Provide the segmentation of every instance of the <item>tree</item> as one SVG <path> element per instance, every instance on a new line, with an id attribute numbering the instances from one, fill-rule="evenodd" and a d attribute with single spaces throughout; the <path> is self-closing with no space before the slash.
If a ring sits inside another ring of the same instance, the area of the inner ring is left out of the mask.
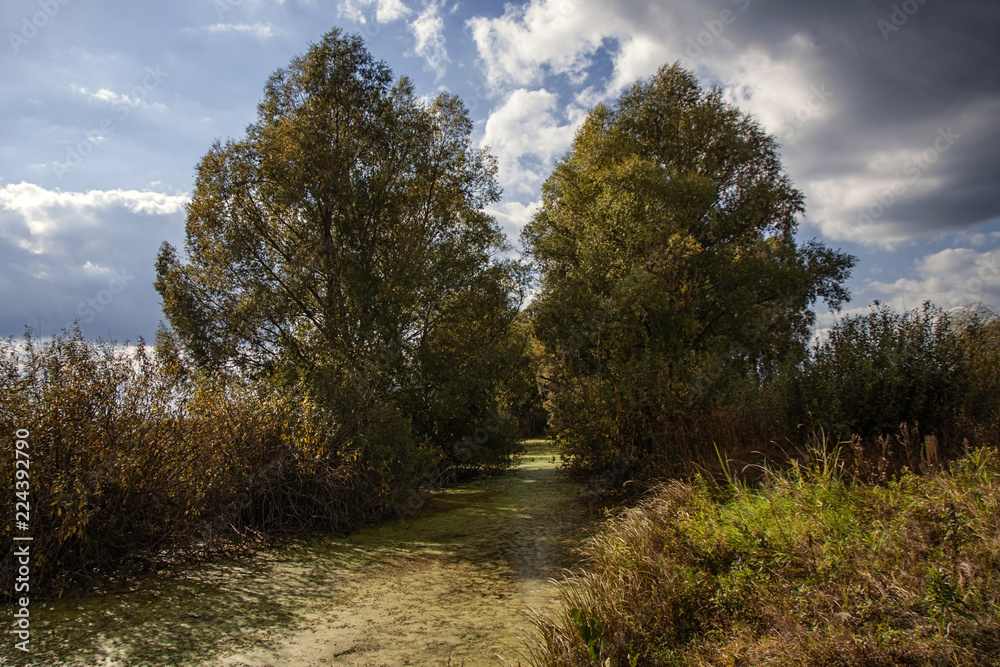
<path id="1" fill-rule="evenodd" d="M 776 144 L 752 118 L 722 101 L 719 91 L 701 91 L 694 76 L 674 64 L 626 90 L 614 107 L 599 105 L 588 115 L 572 146 L 543 186 L 543 205 L 523 233 L 523 240 L 541 275 L 541 292 L 531 306 L 535 333 L 549 355 L 547 376 L 553 430 L 581 463 L 607 466 L 610 458 L 655 448 L 655 440 L 674 420 L 714 397 L 727 384 L 749 376 L 762 383 L 788 360 L 802 357 L 814 316 L 808 307 L 821 297 L 834 308 L 848 297 L 842 284 L 856 260 L 813 241 L 799 247 L 794 237 L 804 200 L 782 171 Z"/>
<path id="2" fill-rule="evenodd" d="M 501 374 L 490 340 L 503 335 L 519 307 L 521 286 L 516 265 L 497 259 L 505 248 L 505 238 L 485 207 L 499 199 L 494 158 L 470 145 L 471 120 L 458 98 L 443 94 L 429 104 L 418 99 L 406 77 L 395 82 L 386 64 L 374 61 L 360 38 L 334 30 L 268 80 L 256 119 L 242 139 L 215 143 L 198 167 L 195 193 L 187 211 L 186 263 L 167 242 L 158 253 L 156 286 L 173 329 L 200 366 L 274 378 L 303 387 L 336 427 L 332 443 L 384 440 L 384 457 L 393 458 L 393 447 L 456 437 L 457 431 L 472 431 L 490 410 L 490 386 Z M 441 422 L 420 413 L 440 393 L 455 390 L 442 385 L 441 364 L 456 363 L 448 354 L 449 344 L 480 357 L 487 370 L 470 377 L 456 370 L 446 382 L 469 382 L 466 393 L 482 400 L 464 405 L 463 424 L 436 431 Z"/>

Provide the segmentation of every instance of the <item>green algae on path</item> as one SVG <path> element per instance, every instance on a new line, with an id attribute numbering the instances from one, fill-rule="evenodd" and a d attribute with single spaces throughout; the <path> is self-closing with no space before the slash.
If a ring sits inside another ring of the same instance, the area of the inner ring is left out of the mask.
<path id="1" fill-rule="evenodd" d="M 284 549 L 263 553 L 249 564 L 203 566 L 176 577 L 155 580 L 141 592 L 58 603 L 38 613 L 38 650 L 52 657 L 37 664 L 102 664 L 258 666 L 296 665 L 517 664 L 531 626 L 526 609 L 543 610 L 556 601 L 550 579 L 572 564 L 572 547 L 578 543 L 588 519 L 585 509 L 577 501 L 579 488 L 559 476 L 549 442 L 528 441 L 524 462 L 512 472 L 473 480 L 441 490 L 426 507 L 414 515 L 344 537 L 296 543 Z"/>

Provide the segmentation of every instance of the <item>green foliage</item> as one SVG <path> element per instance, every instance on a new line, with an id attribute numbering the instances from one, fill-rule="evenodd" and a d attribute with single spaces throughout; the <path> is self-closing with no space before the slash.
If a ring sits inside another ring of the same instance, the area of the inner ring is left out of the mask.
<path id="1" fill-rule="evenodd" d="M 586 617 L 586 615 L 582 610 L 574 608 L 570 610 L 569 615 L 576 624 L 580 634 L 587 648 L 588 655 L 594 660 L 599 659 L 601 649 L 600 644 L 600 633 L 598 628 L 596 619 Z"/>
<path id="2" fill-rule="evenodd" d="M 532 651 L 535 665 L 593 665 L 596 648 L 603 663 L 638 659 L 642 665 L 857 665 L 861 664 L 966 665 L 992 664 L 1000 646 L 1000 571 L 997 554 L 1000 532 L 995 516 L 1000 506 L 1000 460 L 995 447 L 976 449 L 944 471 L 922 476 L 907 474 L 882 486 L 857 483 L 834 449 L 816 439 L 810 462 L 779 475 L 769 471 L 761 488 L 735 482 L 721 495 L 703 478 L 663 485 L 641 503 L 612 519 L 585 545 L 583 567 L 560 584 L 565 615 L 538 618 L 539 637 Z"/>
<path id="3" fill-rule="evenodd" d="M 974 439 L 982 441 L 1000 441 L 1000 319 L 995 312 L 981 306 L 967 309 L 955 316 L 955 323 L 960 332 L 960 343 L 964 352 L 964 373 L 968 380 L 965 395 L 965 403 L 961 417 L 962 427 Z"/>
<path id="4" fill-rule="evenodd" d="M 743 479 L 760 477 L 760 464 L 768 460 L 782 466 L 791 458 L 808 456 L 811 430 L 819 429 L 831 443 L 849 444 L 844 453 L 861 477 L 869 481 L 884 481 L 904 470 L 931 470 L 966 453 L 965 442 L 996 442 L 1000 437 L 1000 318 L 983 308 L 945 312 L 927 303 L 920 309 L 900 314 L 877 304 L 866 315 L 845 317 L 816 342 L 803 362 L 787 359 L 762 379 L 752 373 L 727 378 L 696 404 L 668 421 L 656 438 L 658 450 L 643 456 L 641 465 L 618 466 L 623 475 L 616 485 L 620 490 L 625 479 L 641 482 L 664 477 L 683 477 L 695 470 L 711 469 L 721 479 L 738 472 Z M 577 451 L 580 461 L 591 452 L 573 439 L 566 439 L 566 451 Z M 721 465 L 717 450 L 731 457 Z M 741 465 L 727 469 L 730 461 Z"/>
<path id="5" fill-rule="evenodd" d="M 627 90 L 614 108 L 596 107 L 579 130 L 571 150 L 543 186 L 543 205 L 524 233 L 524 242 L 541 273 L 541 292 L 531 307 L 535 333 L 547 356 L 543 371 L 553 434 L 576 464 L 589 468 L 607 467 L 622 452 L 652 453 L 664 449 L 664 435 L 681 415 L 702 409 L 728 385 L 749 376 L 762 383 L 786 361 L 801 361 L 813 316 L 808 307 L 820 297 L 835 307 L 848 296 L 842 286 L 855 259 L 812 242 L 798 247 L 794 237 L 803 198 L 783 173 L 774 142 L 751 118 L 723 102 L 719 91 L 701 91 L 693 75 L 674 65 Z"/>
<path id="6" fill-rule="evenodd" d="M 854 434 L 871 441 L 899 432 L 901 423 L 918 424 L 921 434 L 939 436 L 947 446 L 960 445 L 963 438 L 976 435 L 969 427 L 973 424 L 996 424 L 997 411 L 997 347 L 1000 342 L 997 322 L 986 313 L 950 314 L 925 302 L 923 308 L 900 314 L 878 303 L 865 315 L 843 318 L 815 346 L 802 371 L 800 385 L 804 411 L 829 425 L 836 435 L 847 438 Z"/>
<path id="7" fill-rule="evenodd" d="M 453 446 L 497 414 L 499 386 L 508 370 L 503 341 L 520 304 L 524 272 L 514 263 L 495 259 L 506 248 L 503 235 L 484 207 L 499 198 L 494 159 L 471 144 L 472 121 L 458 98 L 445 94 L 428 104 L 418 99 L 406 77 L 394 82 L 388 66 L 373 59 L 359 38 L 332 31 L 268 80 L 256 119 L 242 139 L 215 144 L 199 164 L 194 195 L 187 214 L 186 261 L 167 243 L 158 256 L 156 285 L 173 328 L 201 368 L 233 368 L 257 377 L 279 378 L 286 386 L 300 386 L 330 420 L 334 448 L 362 442 L 390 462 L 395 452 L 433 442 L 449 457 Z M 516 451 L 509 429 L 497 428 L 482 450 Z"/>
<path id="8" fill-rule="evenodd" d="M 507 340 L 508 349 L 507 354 L 512 360 L 510 373 L 502 386 L 501 401 L 502 408 L 516 419 L 521 437 L 536 437 L 542 435 L 548 418 L 538 380 L 539 365 L 541 354 L 540 345 L 531 333 L 531 324 L 525 311 L 521 311 L 513 323 L 510 336 Z"/>

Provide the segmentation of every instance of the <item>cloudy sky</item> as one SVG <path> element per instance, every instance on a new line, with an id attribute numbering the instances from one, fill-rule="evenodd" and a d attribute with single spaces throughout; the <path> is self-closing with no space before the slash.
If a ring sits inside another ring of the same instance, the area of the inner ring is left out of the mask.
<path id="1" fill-rule="evenodd" d="M 79 318 L 88 338 L 151 339 L 163 314 L 152 284 L 154 256 L 161 241 L 183 245 L 185 204 L 192 190 L 195 165 L 215 139 L 238 138 L 253 120 L 266 78 L 334 26 L 364 35 L 372 54 L 414 81 L 421 95 L 448 90 L 462 97 L 476 122 L 475 138 L 498 156 L 504 199 L 493 212 L 513 240 L 537 206 L 541 184 L 589 109 L 676 60 L 758 119 L 779 141 L 786 170 L 807 199 L 799 237 L 815 238 L 858 255 L 848 310 L 864 310 L 874 299 L 911 309 L 927 298 L 946 308 L 979 301 L 1000 306 L 1000 3 L 995 0 L 627 0 L 531 0 L 527 2 L 436 2 L 432 0 L 192 0 L 93 3 L 80 0 L 6 0 L 0 9 L 4 38 L 0 46 L 0 116 L 4 134 L 0 159 L 0 336 L 21 335 L 26 325 L 46 336 Z"/>

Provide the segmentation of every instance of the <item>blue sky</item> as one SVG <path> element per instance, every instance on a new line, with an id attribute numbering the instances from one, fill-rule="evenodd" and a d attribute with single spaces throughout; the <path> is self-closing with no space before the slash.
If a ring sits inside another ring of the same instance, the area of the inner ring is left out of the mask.
<path id="1" fill-rule="evenodd" d="M 806 2 L 752 0 L 453 2 L 418 0 L 181 0 L 171 3 L 64 0 L 8 0 L 0 10 L 0 94 L 4 136 L 0 154 L 0 336 L 21 335 L 26 325 L 47 336 L 79 317 L 88 338 L 151 339 L 163 317 L 153 284 L 153 261 L 161 241 L 183 245 L 185 203 L 193 188 L 194 168 L 216 138 L 240 137 L 254 118 L 266 78 L 334 26 L 363 35 L 371 52 L 429 97 L 444 89 L 461 96 L 475 121 L 475 140 L 497 155 L 505 198 L 492 211 L 513 241 L 534 210 L 550 166 L 568 150 L 576 127 L 595 103 L 614 100 L 626 86 L 677 60 L 756 118 L 779 140 L 786 170 L 807 199 L 799 237 L 816 239 L 858 255 L 847 311 L 863 311 L 874 299 L 911 309 L 927 298 L 946 308 L 978 301 L 1000 306 L 1000 4 L 993 0 L 938 0 Z M 834 317 L 821 312 L 821 326 Z"/>

